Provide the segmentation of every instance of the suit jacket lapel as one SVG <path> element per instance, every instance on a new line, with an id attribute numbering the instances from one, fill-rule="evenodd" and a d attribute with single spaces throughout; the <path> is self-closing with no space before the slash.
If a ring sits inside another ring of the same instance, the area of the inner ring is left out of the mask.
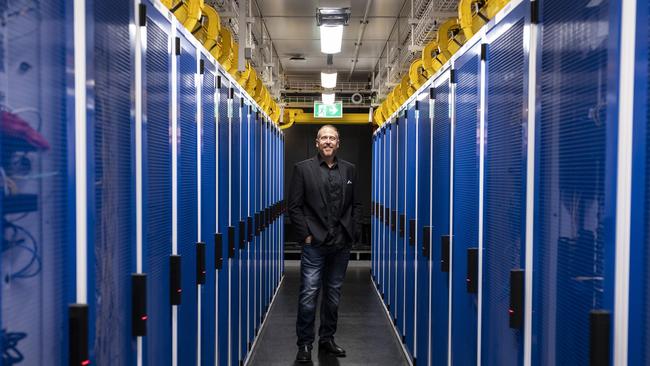
<path id="1" fill-rule="evenodd" d="M 322 199 L 324 204 L 327 204 L 324 187 L 323 186 L 321 178 L 321 174 L 320 170 L 319 161 L 317 157 L 312 158 L 312 165 L 311 163 L 312 171 L 312 177 L 318 188 Z"/>

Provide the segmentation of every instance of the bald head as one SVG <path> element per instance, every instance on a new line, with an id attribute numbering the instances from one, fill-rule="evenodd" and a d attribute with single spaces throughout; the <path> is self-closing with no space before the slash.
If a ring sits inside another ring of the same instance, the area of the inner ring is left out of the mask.
<path id="1" fill-rule="evenodd" d="M 335 126 L 328 124 L 329 125 L 324 125 L 318 130 L 316 139 L 318 140 L 324 131 L 328 129 L 332 131 L 338 139 L 339 138 L 339 134 L 337 129 Z"/>

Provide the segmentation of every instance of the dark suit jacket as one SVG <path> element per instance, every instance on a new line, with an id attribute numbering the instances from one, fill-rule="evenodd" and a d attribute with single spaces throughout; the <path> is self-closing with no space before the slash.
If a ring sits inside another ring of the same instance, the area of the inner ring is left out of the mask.
<path id="1" fill-rule="evenodd" d="M 312 243 L 319 244 L 325 240 L 327 233 L 327 226 L 326 191 L 322 183 L 318 157 L 316 156 L 298 163 L 294 167 L 289 196 L 288 206 L 290 218 L 293 224 L 298 239 L 301 243 L 310 235 L 314 236 Z M 338 164 L 344 187 L 340 221 L 348 236 L 358 242 L 361 231 L 361 204 L 356 169 L 354 165 L 344 160 L 338 158 Z"/>

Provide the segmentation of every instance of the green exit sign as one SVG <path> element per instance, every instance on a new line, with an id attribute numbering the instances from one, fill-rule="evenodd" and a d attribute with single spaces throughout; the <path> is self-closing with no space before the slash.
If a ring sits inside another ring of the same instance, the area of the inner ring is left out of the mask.
<path id="1" fill-rule="evenodd" d="M 321 102 L 314 102 L 314 118 L 342 118 L 343 113 L 342 106 L 342 102 L 341 101 L 331 104 L 324 104 Z"/>

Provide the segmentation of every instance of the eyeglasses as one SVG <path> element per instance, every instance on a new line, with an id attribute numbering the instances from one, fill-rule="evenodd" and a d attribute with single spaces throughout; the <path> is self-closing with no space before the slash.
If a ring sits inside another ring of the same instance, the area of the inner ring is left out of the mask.
<path id="1" fill-rule="evenodd" d="M 338 139 L 338 137 L 332 136 L 321 136 L 317 139 L 321 142 L 328 142 L 326 141 L 336 142 Z"/>

